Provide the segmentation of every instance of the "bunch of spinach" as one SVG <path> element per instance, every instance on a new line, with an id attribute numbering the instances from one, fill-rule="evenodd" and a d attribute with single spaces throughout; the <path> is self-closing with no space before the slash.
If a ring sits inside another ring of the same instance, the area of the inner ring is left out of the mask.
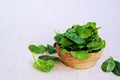
<path id="1" fill-rule="evenodd" d="M 39 56 L 37 60 L 35 54 L 42 54 L 47 51 L 48 51 L 49 54 L 52 54 L 56 52 L 56 48 L 50 45 L 46 45 L 48 46 L 46 47 L 43 45 L 41 45 L 37 46 L 32 44 L 28 46 L 28 49 L 31 51 L 34 62 L 34 67 L 39 70 L 46 72 L 47 72 L 51 71 L 54 66 L 54 61 L 59 61 L 61 60 L 57 57 L 46 55 Z"/>
<path id="2" fill-rule="evenodd" d="M 102 40 L 99 36 L 98 31 L 99 27 L 98 29 L 95 22 L 88 22 L 87 24 L 83 25 L 74 25 L 70 28 L 67 29 L 66 32 L 62 33 L 57 33 L 55 37 L 54 38 L 55 42 L 60 45 L 62 54 L 65 54 L 65 52 L 69 51 L 73 57 L 84 60 L 87 59 L 88 59 L 89 55 L 89 53 L 93 52 L 97 52 L 96 53 L 100 51 L 101 49 L 105 48 L 105 40 Z"/>
<path id="3" fill-rule="evenodd" d="M 109 59 L 105 60 L 101 66 L 101 69 L 105 72 L 111 72 L 118 76 L 120 76 L 120 62 L 116 61 L 111 57 Z"/>

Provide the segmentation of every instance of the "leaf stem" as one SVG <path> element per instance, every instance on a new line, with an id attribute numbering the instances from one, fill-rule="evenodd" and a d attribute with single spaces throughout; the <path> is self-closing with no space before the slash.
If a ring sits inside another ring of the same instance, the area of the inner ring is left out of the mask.
<path id="1" fill-rule="evenodd" d="M 37 61 L 34 53 L 32 53 L 32 56 L 35 63 Z"/>
<path id="2" fill-rule="evenodd" d="M 60 32 L 55 29 L 54 28 L 54 32 L 57 34 L 60 34 Z"/>

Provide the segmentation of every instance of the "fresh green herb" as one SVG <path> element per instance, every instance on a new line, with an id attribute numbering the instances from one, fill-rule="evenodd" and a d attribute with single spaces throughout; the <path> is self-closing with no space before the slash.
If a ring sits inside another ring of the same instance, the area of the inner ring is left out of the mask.
<path id="1" fill-rule="evenodd" d="M 103 62 L 102 66 L 101 67 L 104 72 L 109 72 L 113 71 L 115 67 L 115 63 L 113 58 L 111 56 L 110 58 Z"/>
<path id="2" fill-rule="evenodd" d="M 70 51 L 71 55 L 76 58 L 83 60 L 88 59 L 89 55 L 90 54 L 86 51 Z"/>
<path id="3" fill-rule="evenodd" d="M 44 45 L 40 45 L 38 46 L 31 44 L 33 45 L 29 45 L 28 48 L 32 53 L 32 55 L 34 62 L 34 67 L 39 70 L 46 72 L 47 72 L 51 71 L 54 66 L 54 61 L 59 61 L 61 60 L 57 57 L 45 55 L 39 56 L 38 59 L 36 59 L 35 54 L 43 53 L 42 54 L 47 50 L 48 50 L 48 52 L 52 54 L 52 53 L 56 52 L 56 50 L 53 46 L 49 45 L 47 45 L 47 49 Z"/>
<path id="4" fill-rule="evenodd" d="M 56 59 L 52 60 L 53 59 L 44 60 L 43 58 L 37 59 L 35 57 L 34 53 L 32 53 L 34 61 L 34 67 L 39 70 L 46 72 L 48 72 L 52 70 L 54 66 L 54 60 Z"/>
<path id="5" fill-rule="evenodd" d="M 120 76 L 120 62 L 116 61 L 111 57 L 110 58 L 104 61 L 101 67 L 101 69 L 105 72 L 111 72 L 118 76 Z"/>
<path id="6" fill-rule="evenodd" d="M 116 66 L 115 67 L 113 71 L 112 71 L 115 75 L 120 76 L 120 62 L 116 61 L 115 62 Z"/>
<path id="7" fill-rule="evenodd" d="M 43 53 L 46 51 L 46 47 L 42 45 L 37 46 L 32 44 L 33 45 L 29 45 L 28 47 L 31 52 L 36 54 Z"/>
<path id="8" fill-rule="evenodd" d="M 52 60 L 44 60 L 38 59 L 38 61 L 35 57 L 35 54 L 33 52 L 32 54 L 34 61 L 34 67 L 39 70 L 46 72 L 52 71 L 51 70 L 54 66 L 54 61 Z"/>
<path id="9" fill-rule="evenodd" d="M 47 45 L 47 50 L 49 53 L 50 54 L 54 54 L 56 52 L 56 48 L 50 45 Z"/>
<path id="10" fill-rule="evenodd" d="M 60 61 L 60 59 L 58 57 L 46 55 L 43 55 L 38 57 L 40 60 L 49 60 Z"/>
<path id="11" fill-rule="evenodd" d="M 58 31 L 54 30 L 56 34 L 55 38 L 54 36 L 55 43 L 59 44 L 61 49 L 61 53 L 64 55 L 65 53 L 69 51 L 73 57 L 74 57 L 78 59 L 85 60 L 89 58 L 89 53 L 92 52 L 98 52 L 102 49 L 105 48 L 105 40 L 103 40 L 99 37 L 98 33 L 98 29 L 95 22 L 88 22 L 87 24 L 83 25 L 73 25 L 72 27 L 67 29 L 66 32 L 62 33 L 61 33 Z M 46 50 L 50 54 L 56 53 L 56 51 L 55 44 L 53 45 L 55 46 L 47 45 L 47 47 L 46 47 L 43 45 L 41 45 L 37 46 L 32 44 L 28 46 L 29 50 L 33 53 L 32 54 L 34 61 L 34 67 L 39 70 L 46 72 L 52 71 L 51 70 L 54 66 L 54 61 L 59 61 L 61 60 L 57 57 L 46 55 L 39 56 L 38 59 L 36 59 L 35 54 L 39 54 L 39 53 L 43 54 Z M 114 74 L 119 75 L 120 69 L 119 71 L 119 66 L 117 62 L 114 62 L 114 59 L 113 61 L 111 57 L 109 61 L 108 59 L 105 63 L 104 62 L 102 67 L 104 71 L 108 72 L 113 71 Z M 114 66 L 114 63 L 117 64 L 117 65 L 114 70 L 112 70 Z M 112 64 L 112 68 L 111 66 Z"/>
<path id="12" fill-rule="evenodd" d="M 58 32 L 54 38 L 54 41 L 55 39 L 56 43 L 60 43 L 59 44 L 62 49 L 61 52 L 62 50 L 62 54 L 63 54 L 67 51 L 71 52 L 72 51 L 76 51 L 80 52 L 78 51 L 82 51 L 86 53 L 88 53 L 86 54 L 80 54 L 81 58 L 83 56 L 84 58 L 84 55 L 86 55 L 86 58 L 83 59 L 87 59 L 87 55 L 89 55 L 87 54 L 92 52 L 96 53 L 103 49 L 104 47 L 105 49 L 105 40 L 102 40 L 99 36 L 98 31 L 100 27 L 97 27 L 95 22 L 89 22 L 84 25 L 74 25 L 70 28 L 67 29 L 66 32 L 62 33 L 59 34 Z M 73 55 L 75 56 L 71 55 L 74 57 L 78 58 L 79 52 L 78 55 L 76 54 Z"/>
<path id="13" fill-rule="evenodd" d="M 46 72 L 52 71 L 51 70 L 54 66 L 54 61 L 52 60 L 43 61 L 38 59 L 35 63 L 34 61 L 34 67 L 39 70 Z"/>

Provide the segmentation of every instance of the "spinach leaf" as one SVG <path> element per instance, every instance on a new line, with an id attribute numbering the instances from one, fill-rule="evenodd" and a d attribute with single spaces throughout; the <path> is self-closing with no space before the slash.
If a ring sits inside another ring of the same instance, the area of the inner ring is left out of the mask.
<path id="1" fill-rule="evenodd" d="M 88 43 L 87 45 L 88 49 L 93 50 L 99 50 L 104 48 L 105 46 L 105 40 L 100 40 L 102 41 L 93 41 Z"/>
<path id="2" fill-rule="evenodd" d="M 56 36 L 54 38 L 55 41 L 59 42 L 61 40 L 62 36 L 62 34 L 56 34 Z"/>
<path id="3" fill-rule="evenodd" d="M 76 31 L 77 29 L 77 32 L 81 38 L 88 38 L 90 35 L 91 37 L 92 31 L 91 29 L 87 29 L 86 27 L 82 26 L 78 27 L 77 27 Z"/>
<path id="4" fill-rule="evenodd" d="M 85 44 L 87 42 L 82 38 L 81 38 L 76 34 L 72 32 L 66 32 L 64 35 L 69 39 L 76 43 L 77 44 Z"/>
<path id="5" fill-rule="evenodd" d="M 40 49 L 40 53 L 44 53 L 47 49 L 44 45 L 39 45 L 38 48 Z"/>
<path id="6" fill-rule="evenodd" d="M 67 52 L 69 51 L 65 50 L 67 49 L 61 48 L 61 52 L 63 55 Z"/>
<path id="7" fill-rule="evenodd" d="M 120 62 L 116 61 L 115 60 L 115 65 L 116 63 L 114 70 L 112 71 L 115 75 L 120 76 Z"/>
<path id="8" fill-rule="evenodd" d="M 90 54 L 86 51 L 70 51 L 71 55 L 76 58 L 83 60 L 84 60 L 88 59 L 89 55 Z"/>
<path id="9" fill-rule="evenodd" d="M 58 43 L 64 46 L 68 47 L 74 44 L 75 44 L 75 43 L 63 36 L 62 37 L 61 39 Z"/>
<path id="10" fill-rule="evenodd" d="M 52 71 L 51 70 L 54 66 L 54 61 L 52 60 L 48 60 L 46 61 L 38 59 L 38 60 L 34 62 L 34 66 L 36 69 L 46 72 Z"/>
<path id="11" fill-rule="evenodd" d="M 113 58 L 111 56 L 110 58 L 104 61 L 101 67 L 101 69 L 105 72 L 112 72 L 114 69 L 116 64 L 115 63 Z"/>
<path id="12" fill-rule="evenodd" d="M 40 60 L 49 60 L 60 61 L 60 59 L 58 57 L 46 55 L 43 55 L 38 57 Z"/>
<path id="13" fill-rule="evenodd" d="M 49 53 L 50 54 L 54 54 L 56 52 L 56 48 L 50 45 L 47 45 L 47 50 Z"/>
<path id="14" fill-rule="evenodd" d="M 32 55 L 34 62 L 34 67 L 39 70 L 46 72 L 52 71 L 51 70 L 54 66 L 54 61 L 52 60 L 48 60 L 36 59 L 35 54 L 33 52 Z"/>
<path id="15" fill-rule="evenodd" d="M 67 32 L 71 32 L 76 33 L 76 28 L 80 26 L 81 25 L 73 25 L 72 28 L 69 28 L 65 31 Z"/>
<path id="16" fill-rule="evenodd" d="M 92 31 L 89 29 L 85 29 L 84 32 L 79 36 L 82 38 L 89 38 L 87 37 L 91 36 Z"/>
<path id="17" fill-rule="evenodd" d="M 54 38 L 55 41 L 60 44 L 64 46 L 69 47 L 71 45 L 75 44 L 75 43 L 68 39 L 63 35 L 59 34 L 57 34 Z"/>
<path id="18" fill-rule="evenodd" d="M 46 47 L 42 45 L 37 46 L 32 44 L 33 45 L 29 45 L 28 48 L 31 52 L 36 54 L 43 53 L 46 51 Z"/>
<path id="19" fill-rule="evenodd" d="M 96 23 L 94 22 L 89 22 L 88 23 L 87 22 L 85 26 L 86 28 L 90 28 L 90 27 L 94 29 L 98 28 L 96 27 Z"/>
<path id="20" fill-rule="evenodd" d="M 91 36 L 85 39 L 88 43 L 94 41 L 98 41 L 99 43 L 100 39 L 99 35 L 95 34 L 94 35 L 92 34 Z"/>
<path id="21" fill-rule="evenodd" d="M 85 47 L 87 50 L 87 47 L 85 45 L 81 44 L 77 45 L 79 44 L 75 44 L 69 47 L 71 50 L 69 51 L 76 51 L 85 50 Z"/>

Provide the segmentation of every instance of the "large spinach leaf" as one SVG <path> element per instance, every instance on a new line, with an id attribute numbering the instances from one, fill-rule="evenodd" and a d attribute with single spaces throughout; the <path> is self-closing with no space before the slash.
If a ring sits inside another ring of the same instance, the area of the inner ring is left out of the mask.
<path id="1" fill-rule="evenodd" d="M 37 59 L 34 63 L 34 67 L 39 70 L 46 72 L 52 71 L 51 70 L 54 66 L 54 61 L 52 60 L 48 60 L 46 61 L 38 59 L 38 61 Z"/>
<path id="2" fill-rule="evenodd" d="M 82 38 L 81 38 L 76 34 L 72 32 L 66 32 L 64 35 L 69 39 L 76 43 L 77 44 L 85 44 L 87 42 Z"/>
<path id="3" fill-rule="evenodd" d="M 113 58 L 111 56 L 110 58 L 104 61 L 101 67 L 104 72 L 109 72 L 113 71 L 115 67 L 115 63 Z"/>
<path id="4" fill-rule="evenodd" d="M 83 60 L 84 60 L 88 59 L 89 55 L 90 54 L 86 51 L 70 51 L 71 55 L 76 58 Z"/>

